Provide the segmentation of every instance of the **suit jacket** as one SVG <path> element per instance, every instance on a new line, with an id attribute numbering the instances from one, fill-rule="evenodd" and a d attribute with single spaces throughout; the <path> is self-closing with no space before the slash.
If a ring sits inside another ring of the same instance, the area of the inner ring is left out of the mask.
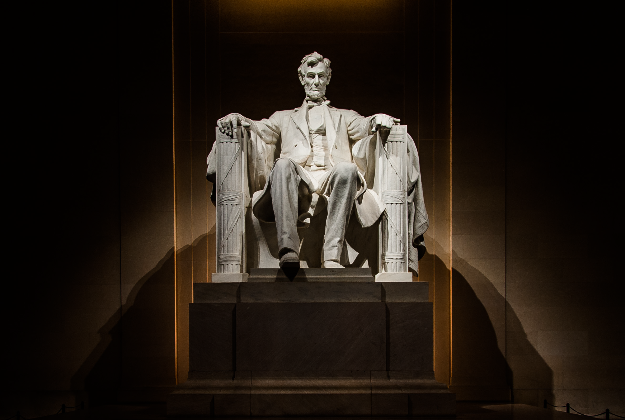
<path id="1" fill-rule="evenodd" d="M 310 154 L 311 148 L 307 118 L 308 103 L 304 102 L 299 108 L 276 112 L 268 118 L 258 121 L 248 121 L 252 126 L 250 142 L 248 149 L 248 170 L 253 197 L 252 202 L 253 211 L 258 219 L 267 222 L 275 221 L 271 204 L 269 175 L 273 166 L 276 148 L 280 148 L 280 158 L 287 158 L 296 163 L 298 168 L 304 166 Z M 372 135 L 370 125 L 372 117 L 364 117 L 353 111 L 327 106 L 326 123 L 326 134 L 330 151 L 330 161 L 335 165 L 340 162 L 355 162 L 361 176 L 362 184 L 355 203 L 358 220 L 363 227 L 369 227 L 378 220 L 383 211 L 384 207 L 373 190 L 367 188 L 367 183 L 372 184 L 372 174 L 375 170 L 375 164 L 372 158 L 377 136 Z M 407 194 L 409 205 L 410 241 L 414 248 L 410 248 L 410 268 L 417 272 L 417 262 L 425 252 L 423 233 L 427 230 L 429 222 L 423 199 L 418 153 L 411 138 L 408 145 L 409 165 L 409 182 L 407 186 Z M 207 177 L 213 184 L 216 169 L 215 154 L 215 146 L 208 157 Z M 306 172 L 302 170 L 299 175 L 312 191 L 312 185 Z M 319 205 L 315 211 L 310 210 L 310 217 L 323 209 Z M 215 189 L 210 199 L 215 200 Z"/>
<path id="2" fill-rule="evenodd" d="M 307 104 L 305 100 L 301 107 L 292 110 L 280 111 L 276 112 L 267 119 L 255 122 L 259 134 L 264 142 L 271 144 L 280 143 L 281 149 L 280 158 L 289 158 L 298 164 L 303 166 L 310 155 L 311 145 L 307 120 Z M 338 109 L 330 106 L 323 106 L 327 111 L 326 116 L 326 135 L 330 152 L 330 160 L 334 166 L 340 162 L 353 162 L 351 148 L 354 143 L 370 134 L 370 122 L 372 117 L 363 117 L 353 110 Z"/>
<path id="3" fill-rule="evenodd" d="M 273 157 L 276 145 L 280 146 L 280 158 L 288 158 L 298 165 L 300 178 L 308 185 L 310 190 L 314 192 L 314 187 L 306 172 L 301 169 L 305 164 L 311 153 L 311 143 L 307 119 L 308 106 L 305 100 L 301 107 L 292 110 L 278 111 L 267 119 L 253 122 L 253 130 L 266 145 L 266 155 Z M 329 160 L 334 165 L 343 162 L 355 163 L 352 154 L 352 147 L 354 143 L 370 135 L 370 127 L 371 117 L 364 117 L 351 110 L 339 109 L 329 106 L 323 106 L 325 111 L 326 135 L 330 152 Z M 367 189 L 364 174 L 360 171 L 361 182 L 356 201 L 356 214 L 360 223 L 364 227 L 368 227 L 374 224 L 379 218 L 383 211 L 383 207 L 376 194 Z M 265 182 L 262 194 L 257 194 L 253 200 L 253 212 L 260 220 L 268 222 L 275 221 L 270 201 L 270 182 Z M 318 205 L 299 216 L 301 220 L 305 220 L 323 210 L 324 206 Z M 264 179 L 269 179 L 268 172 Z M 312 203 L 318 203 L 313 198 Z"/>

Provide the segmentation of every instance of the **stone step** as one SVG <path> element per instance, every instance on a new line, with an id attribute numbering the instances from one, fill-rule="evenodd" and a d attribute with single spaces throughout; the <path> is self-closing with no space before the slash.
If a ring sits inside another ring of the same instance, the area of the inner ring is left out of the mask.
<path id="1" fill-rule="evenodd" d="M 326 268 L 300 268 L 295 277 L 291 279 L 287 277 L 281 269 L 277 268 L 251 268 L 247 282 L 369 282 L 373 283 L 375 280 L 371 273 L 370 268 L 340 268 L 336 269 Z"/>
<path id="2" fill-rule="evenodd" d="M 428 282 L 392 283 L 379 283 L 341 282 L 336 277 L 333 281 L 319 282 L 258 282 L 236 283 L 195 283 L 193 291 L 194 303 L 293 303 L 316 302 L 428 302 Z"/>
<path id="3" fill-rule="evenodd" d="M 431 379 L 421 379 L 395 380 L 387 378 L 387 372 L 380 372 L 380 378 L 376 378 L 371 371 L 371 377 L 355 378 L 327 377 L 319 378 L 255 378 L 253 374 L 247 377 L 230 378 L 190 379 L 169 395 L 167 405 L 168 415 L 189 416 L 336 416 L 453 416 L 455 412 L 455 395 L 448 390 L 446 386 Z"/>

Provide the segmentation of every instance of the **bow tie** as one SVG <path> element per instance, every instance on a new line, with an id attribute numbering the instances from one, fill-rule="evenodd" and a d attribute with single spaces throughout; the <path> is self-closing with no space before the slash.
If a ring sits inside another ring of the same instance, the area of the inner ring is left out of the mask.
<path id="1" fill-rule="evenodd" d="M 317 100 L 306 99 L 307 105 L 309 109 L 314 107 L 317 106 L 323 105 L 327 105 L 331 102 L 324 97 Z"/>

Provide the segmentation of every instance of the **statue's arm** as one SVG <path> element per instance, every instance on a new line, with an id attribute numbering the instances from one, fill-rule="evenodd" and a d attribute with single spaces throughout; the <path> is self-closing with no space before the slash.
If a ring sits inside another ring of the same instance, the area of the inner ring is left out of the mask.
<path id="1" fill-rule="evenodd" d="M 346 110 L 342 112 L 342 113 L 347 129 L 349 139 L 354 142 L 358 141 L 371 134 L 371 123 L 373 116 L 368 117 L 364 117 L 354 111 L 350 110 Z"/>
<path id="2" fill-rule="evenodd" d="M 399 124 L 400 120 L 389 115 L 385 114 L 375 114 L 368 117 L 364 117 L 354 111 L 349 110 L 343 113 L 347 126 L 349 138 L 353 141 L 357 141 L 376 132 L 380 129 L 389 129 L 394 125 Z"/>
<path id="3" fill-rule="evenodd" d="M 399 124 L 400 120 L 391 116 L 384 114 L 375 114 L 368 117 L 364 117 L 352 110 L 343 113 L 347 127 L 350 140 L 355 142 L 352 148 L 352 154 L 354 161 L 365 178 L 368 184 L 372 185 L 373 179 L 368 179 L 370 174 L 372 176 L 375 163 L 376 136 L 372 135 L 380 129 L 383 141 L 385 141 L 392 125 Z"/>
<path id="4" fill-rule="evenodd" d="M 256 130 L 252 130 L 250 138 L 251 145 L 248 149 L 248 169 L 256 175 L 251 178 L 251 183 L 252 193 L 259 190 L 263 189 L 271 171 L 276 157 L 275 154 L 276 146 L 281 137 L 281 129 L 286 112 L 282 111 L 278 111 L 268 118 L 258 121 L 254 121 Z"/>

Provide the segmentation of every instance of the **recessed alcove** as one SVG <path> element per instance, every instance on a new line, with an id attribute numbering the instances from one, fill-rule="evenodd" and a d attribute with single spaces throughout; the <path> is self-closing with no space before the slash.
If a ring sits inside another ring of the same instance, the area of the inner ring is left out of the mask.
<path id="1" fill-rule="evenodd" d="M 214 129 L 217 118 L 235 111 L 253 119 L 266 118 L 277 110 L 300 107 L 303 96 L 296 70 L 302 57 L 315 50 L 332 60 L 332 78 L 327 95 L 333 106 L 355 110 L 363 115 L 386 113 L 401 119 L 414 139 L 419 150 L 426 203 L 430 218 L 430 227 L 425 236 L 429 252 L 421 261 L 419 281 L 430 282 L 430 300 L 434 303 L 435 345 L 434 361 L 437 380 L 449 384 L 451 344 L 450 283 L 451 243 L 450 239 L 451 147 L 450 129 L 451 81 L 451 12 L 450 3 L 389 1 L 359 2 L 357 7 L 349 1 L 293 2 L 174 2 L 173 36 L 174 42 L 174 136 L 176 167 L 176 239 L 178 249 L 192 245 L 192 260 L 177 265 L 177 289 L 179 306 L 177 310 L 178 380 L 185 381 L 188 362 L 186 302 L 191 302 L 191 287 L 193 283 L 210 281 L 210 273 L 215 272 L 214 234 L 214 208 L 207 198 L 210 190 L 205 179 L 205 159 L 215 139 Z"/>

